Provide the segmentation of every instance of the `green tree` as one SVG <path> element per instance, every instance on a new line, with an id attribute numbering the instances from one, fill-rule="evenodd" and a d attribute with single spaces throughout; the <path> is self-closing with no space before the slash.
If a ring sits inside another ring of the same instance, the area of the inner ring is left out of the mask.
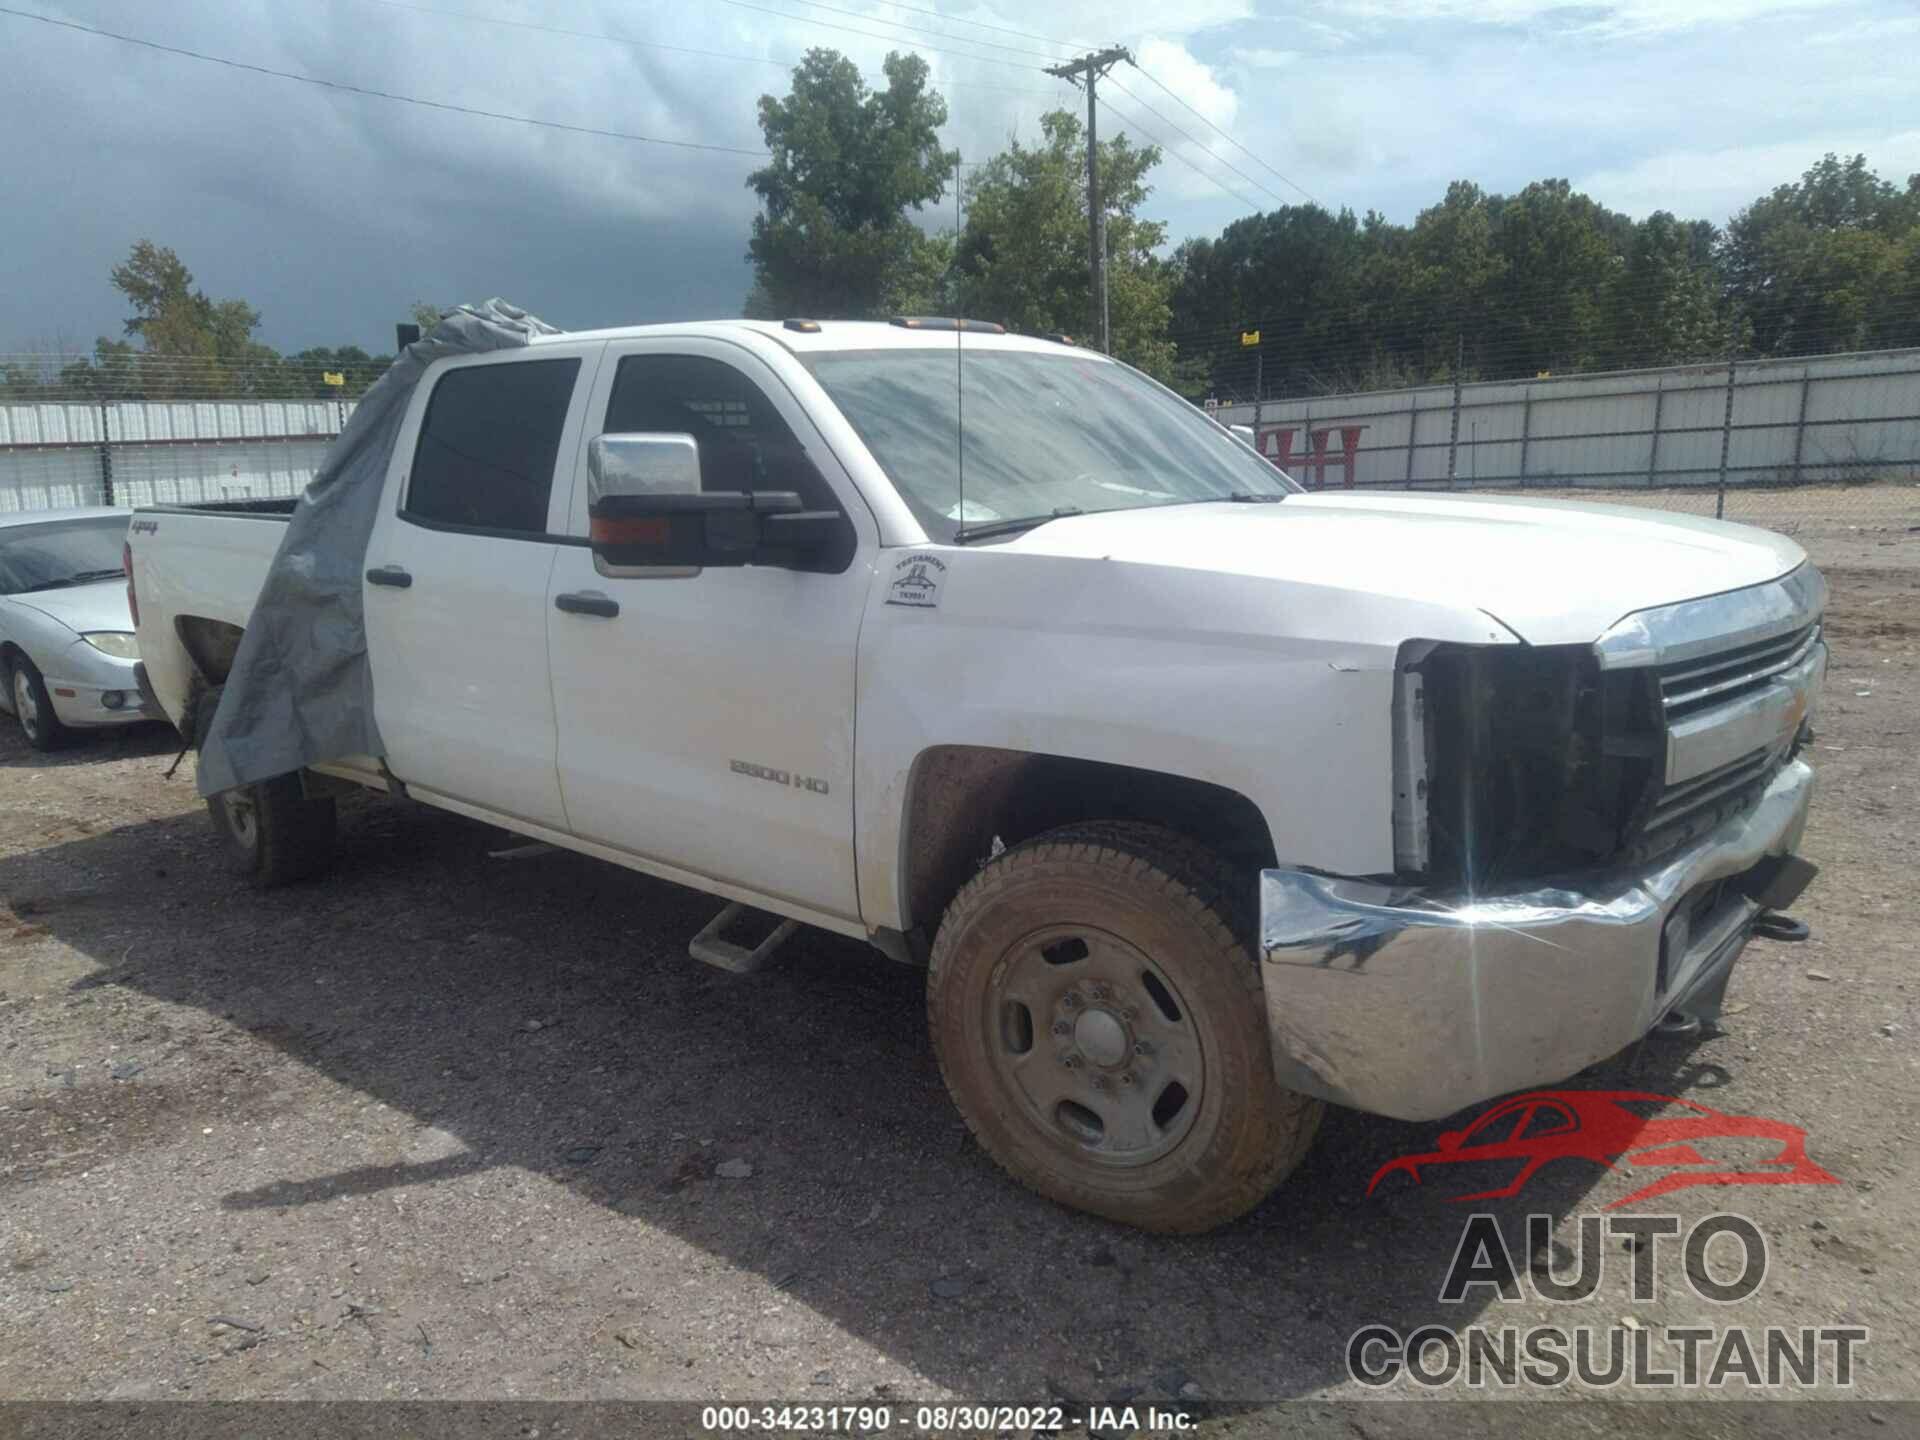
<path id="1" fill-rule="evenodd" d="M 1071 112 L 1060 110 L 1042 116 L 1042 143 L 1030 148 L 1015 142 L 984 165 L 966 187 L 966 222 L 958 240 L 952 280 L 953 298 L 962 313 L 1031 333 L 1084 334 L 1092 302 L 1087 246 L 1086 146 L 1083 126 Z M 1137 147 L 1122 135 L 1100 144 L 1099 159 L 1108 253 L 1108 312 L 1114 354 L 1163 380 L 1172 376 L 1177 352 L 1168 334 L 1175 270 L 1153 253 L 1166 241 L 1166 226 L 1137 214 L 1150 192 L 1144 177 L 1162 158 L 1157 146 Z"/>
<path id="2" fill-rule="evenodd" d="M 746 307 L 751 314 L 877 317 L 922 258 L 915 248 L 924 238 L 905 213 L 941 198 L 957 157 L 939 145 L 938 131 L 948 117 L 941 95 L 927 88 L 928 65 L 919 56 L 889 54 L 884 64 L 886 89 L 870 90 L 855 64 L 831 49 L 813 49 L 795 69 L 787 98 L 761 96 L 758 119 L 772 159 L 747 179 L 762 201 L 747 252 L 756 274 Z"/>
<path id="3" fill-rule="evenodd" d="M 215 300 L 193 287 L 193 275 L 173 250 L 143 238 L 134 244 L 127 259 L 110 272 L 111 284 L 125 296 L 134 313 L 124 322 L 124 333 L 142 342 L 134 362 L 137 390 L 148 398 L 166 399 L 248 392 L 248 377 L 278 357 L 251 339 L 261 317 L 254 307 L 240 299 Z M 96 360 L 103 365 L 124 363 L 126 355 L 106 350 L 110 343 L 103 338 L 96 345 Z"/>
<path id="4" fill-rule="evenodd" d="M 1607 321 L 1596 349 L 1597 364 L 1608 369 L 1650 367 L 1724 356 L 1730 337 L 1717 271 L 1711 260 L 1713 227 L 1705 222 L 1686 223 L 1661 210 L 1635 226 L 1625 257 L 1604 292 L 1603 311 Z"/>
<path id="5" fill-rule="evenodd" d="M 1751 332 L 1752 349 L 1763 355 L 1798 354 L 1912 343 L 1916 324 L 1911 308 L 1902 313 L 1887 302 L 1907 291 L 1914 232 L 1920 227 L 1920 177 L 1911 178 L 1904 192 L 1880 178 L 1860 154 L 1843 161 L 1830 152 L 1794 183 L 1782 185 L 1741 211 L 1728 226 L 1722 251 L 1730 295 Z"/>

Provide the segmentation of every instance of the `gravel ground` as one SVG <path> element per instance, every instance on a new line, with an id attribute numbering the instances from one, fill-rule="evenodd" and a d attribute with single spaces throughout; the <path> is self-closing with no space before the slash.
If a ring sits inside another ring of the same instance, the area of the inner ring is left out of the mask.
<path id="1" fill-rule="evenodd" d="M 1920 1398 L 1917 1317 L 1915 862 L 1920 859 L 1920 534 L 1843 526 L 1807 540 L 1833 581 L 1833 663 L 1816 755 L 1822 785 L 1805 849 L 1825 871 L 1795 911 L 1815 927 L 1809 944 L 1755 943 L 1736 972 L 1722 1031 L 1615 1059 L 1578 1083 L 1655 1090 L 1806 1127 L 1809 1151 L 1840 1185 L 1684 1191 L 1659 1204 L 1688 1220 L 1727 1208 L 1752 1217 L 1770 1241 L 1773 1268 L 1755 1297 L 1711 1307 L 1674 1282 L 1647 1304 L 1630 1300 L 1622 1263 L 1580 1315 L 1532 1299 L 1443 1305 L 1436 1296 L 1467 1212 L 1430 1188 L 1366 1198 L 1367 1180 L 1387 1158 L 1432 1147 L 1439 1129 L 1333 1111 L 1305 1165 L 1254 1216 L 1212 1237 L 1158 1240 L 1057 1209 L 1014 1186 L 972 1145 L 947 1100 L 925 1036 L 921 976 L 855 944 L 803 931 L 771 972 L 741 980 L 690 962 L 684 948 L 714 902 L 578 856 L 490 860 L 499 831 L 370 797 L 345 804 L 339 865 L 329 881 L 258 895 L 225 876 L 186 764 L 170 781 L 171 731 L 105 736 L 49 758 L 0 738 L 0 1397 L 23 1398 L 731 1398 L 1238 1401 L 1351 1398 L 1344 1344 L 1360 1325 L 1440 1323 L 1866 1324 L 1858 1393 L 1879 1402 Z M 1629 1182 L 1591 1166 L 1555 1166 L 1520 1200 L 1487 1204 L 1516 1236 L 1527 1210 L 1551 1211 L 1565 1237 Z M 1359 1435 L 1403 1433 L 1399 1407 L 1375 1408 Z"/>

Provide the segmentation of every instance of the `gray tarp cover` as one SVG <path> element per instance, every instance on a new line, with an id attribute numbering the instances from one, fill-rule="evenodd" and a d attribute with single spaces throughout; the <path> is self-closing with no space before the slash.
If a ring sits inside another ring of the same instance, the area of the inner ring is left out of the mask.
<path id="1" fill-rule="evenodd" d="M 428 364 L 441 357 L 526 346 L 533 336 L 559 331 L 514 306 L 497 299 L 449 312 L 429 335 L 407 347 L 385 374 L 368 389 L 297 504 L 251 614 L 198 763 L 198 791 L 204 796 L 294 771 L 306 765 L 356 755 L 383 756 L 385 749 L 376 724 L 363 614 L 365 556 L 394 451 L 411 397 Z"/>

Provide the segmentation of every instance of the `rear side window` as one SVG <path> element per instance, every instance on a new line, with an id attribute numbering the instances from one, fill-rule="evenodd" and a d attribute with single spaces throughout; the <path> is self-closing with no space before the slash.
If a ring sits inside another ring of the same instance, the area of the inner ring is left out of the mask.
<path id="1" fill-rule="evenodd" d="M 474 366 L 450 370 L 438 380 L 427 407 L 409 480 L 404 516 L 424 522 L 487 531 L 544 535 L 557 453 L 580 362 L 575 358 Z"/>

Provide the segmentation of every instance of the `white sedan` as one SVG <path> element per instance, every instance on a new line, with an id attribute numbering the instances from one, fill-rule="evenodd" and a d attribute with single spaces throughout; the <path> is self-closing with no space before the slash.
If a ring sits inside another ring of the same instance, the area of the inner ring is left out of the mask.
<path id="1" fill-rule="evenodd" d="M 138 655 L 121 559 L 130 512 L 124 509 L 90 508 L 0 515 L 0 683 L 0 708 L 14 715 L 30 744 L 43 751 L 58 747 L 72 730 L 129 724 L 158 715 L 144 705 L 134 670 Z"/>

